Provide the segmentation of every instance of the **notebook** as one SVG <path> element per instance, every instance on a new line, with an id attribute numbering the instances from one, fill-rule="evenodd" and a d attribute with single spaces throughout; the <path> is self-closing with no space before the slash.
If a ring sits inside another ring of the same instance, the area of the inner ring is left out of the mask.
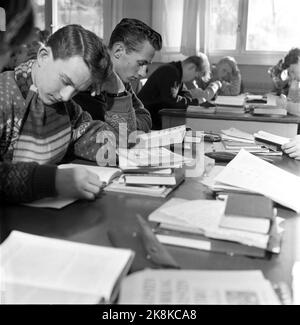
<path id="1" fill-rule="evenodd" d="M 0 298 L 2 304 L 96 304 L 100 302 L 106 303 L 115 301 L 119 290 L 120 281 L 127 273 L 133 260 L 134 252 L 128 249 L 105 247 L 34 235 L 17 231 L 13 231 L 0 247 L 1 264 L 2 270 L 0 287 L 2 291 Z"/>

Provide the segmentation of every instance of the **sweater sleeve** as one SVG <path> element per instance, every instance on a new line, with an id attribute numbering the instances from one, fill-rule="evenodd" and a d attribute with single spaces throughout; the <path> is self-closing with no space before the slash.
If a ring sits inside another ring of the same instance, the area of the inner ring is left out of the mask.
<path id="1" fill-rule="evenodd" d="M 241 90 L 241 77 L 240 73 L 236 76 L 234 76 L 230 82 L 224 81 L 222 82 L 222 86 L 220 90 L 220 95 L 235 96 L 239 95 Z"/>
<path id="2" fill-rule="evenodd" d="M 129 83 L 128 86 L 128 91 L 131 93 L 132 97 L 132 103 L 134 111 L 136 116 L 137 130 L 148 132 L 151 130 L 152 125 L 151 116 L 149 112 L 144 106 L 140 99 L 137 96 L 133 90 L 131 85 Z"/>
<path id="3" fill-rule="evenodd" d="M 96 120 L 92 120 L 90 114 L 82 110 L 80 106 L 74 102 L 69 102 L 69 112 L 73 129 L 73 135 L 72 139 L 74 147 L 74 154 L 81 158 L 93 161 L 97 160 L 97 154 L 102 146 L 108 142 L 109 145 L 114 147 L 114 151 L 120 144 L 120 139 L 123 141 L 125 135 L 129 136 L 133 132 L 137 130 L 136 116 L 131 103 L 131 94 L 127 94 L 126 96 L 111 98 L 112 103 L 107 106 L 111 109 L 106 110 L 104 117 L 105 121 Z M 124 132 L 124 134 L 120 137 L 119 136 L 120 132 Z M 105 143 L 101 140 L 101 139 L 105 139 Z"/>
<path id="4" fill-rule="evenodd" d="M 198 105 L 198 99 L 192 99 L 191 95 L 188 90 L 183 90 L 182 85 L 179 80 L 180 78 L 178 73 L 175 68 L 168 67 L 168 69 L 160 69 L 160 75 L 157 75 L 157 82 L 161 84 L 159 86 L 161 94 L 161 98 L 164 104 L 169 107 L 174 108 L 186 108 L 190 105 Z"/>
<path id="5" fill-rule="evenodd" d="M 55 184 L 56 166 L 48 165 L 39 165 L 33 162 L 32 163 L 22 162 L 17 163 L 5 162 L 0 162 L 0 201 L 4 201 L 14 203 L 22 203 L 29 202 L 46 197 L 55 196 L 56 194 Z"/>

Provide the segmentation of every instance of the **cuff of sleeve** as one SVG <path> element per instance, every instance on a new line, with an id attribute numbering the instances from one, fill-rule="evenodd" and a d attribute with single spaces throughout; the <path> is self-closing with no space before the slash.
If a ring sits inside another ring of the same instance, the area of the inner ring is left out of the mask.
<path id="1" fill-rule="evenodd" d="M 39 197 L 41 198 L 45 197 L 54 196 L 58 193 L 56 193 L 55 183 L 55 179 L 57 167 L 56 165 L 39 165 L 35 170 L 33 177 L 33 192 L 35 197 Z"/>

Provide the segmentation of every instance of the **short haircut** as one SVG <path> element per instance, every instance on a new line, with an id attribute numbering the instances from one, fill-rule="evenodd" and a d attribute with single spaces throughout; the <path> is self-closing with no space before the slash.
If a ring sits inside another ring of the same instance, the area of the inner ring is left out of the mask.
<path id="1" fill-rule="evenodd" d="M 92 75 L 93 83 L 100 83 L 112 72 L 112 65 L 108 51 L 100 38 L 95 34 L 79 25 L 72 24 L 61 28 L 53 34 L 47 39 L 46 46 L 49 46 L 52 50 L 54 60 L 59 59 L 67 59 L 74 56 L 81 56 L 88 67 Z"/>
<path id="2" fill-rule="evenodd" d="M 203 53 L 199 53 L 199 55 L 195 56 L 191 56 L 187 58 L 183 61 L 183 64 L 187 64 L 191 63 L 195 65 L 196 66 L 196 70 L 203 73 L 202 80 L 206 82 L 209 80 L 210 76 L 210 64 L 207 56 Z"/>
<path id="3" fill-rule="evenodd" d="M 292 48 L 285 57 L 283 63 L 283 69 L 286 69 L 290 67 L 290 65 L 299 63 L 300 57 L 300 49 L 298 48 Z"/>
<path id="4" fill-rule="evenodd" d="M 10 0 L 4 1 L 0 0 L 0 7 L 5 10 L 6 18 L 6 31 L 0 32 L 0 53 L 12 50 L 17 47 L 24 43 L 31 32 L 33 28 L 34 24 L 34 18 L 33 11 L 30 0 Z"/>
<path id="5" fill-rule="evenodd" d="M 160 34 L 141 21 L 136 19 L 124 18 L 116 26 L 111 35 L 109 43 L 110 50 L 116 42 L 124 42 L 127 52 L 131 52 L 133 51 L 138 52 L 142 47 L 144 42 L 147 41 L 151 44 L 156 51 L 161 50 L 162 46 L 162 38 Z"/>
<path id="6" fill-rule="evenodd" d="M 228 56 L 221 58 L 218 62 L 216 66 L 218 69 L 218 66 L 224 63 L 226 63 L 230 66 L 232 70 L 232 74 L 235 76 L 239 75 L 240 73 L 240 69 L 239 71 L 238 65 L 234 57 Z"/>

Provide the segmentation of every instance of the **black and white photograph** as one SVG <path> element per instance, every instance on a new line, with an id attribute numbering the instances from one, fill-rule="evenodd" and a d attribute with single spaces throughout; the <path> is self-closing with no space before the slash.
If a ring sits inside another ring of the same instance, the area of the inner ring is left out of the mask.
<path id="1" fill-rule="evenodd" d="M 299 32 L 300 0 L 0 0 L 0 308 L 4 311 L 8 306 L 25 307 L 76 306 L 67 316 L 77 320 L 118 321 L 130 323 L 153 320 L 200 320 L 208 306 L 300 305 L 300 36 Z M 10 309 L 9 317 L 22 316 Z M 78 308 L 91 307 L 90 312 Z"/>

